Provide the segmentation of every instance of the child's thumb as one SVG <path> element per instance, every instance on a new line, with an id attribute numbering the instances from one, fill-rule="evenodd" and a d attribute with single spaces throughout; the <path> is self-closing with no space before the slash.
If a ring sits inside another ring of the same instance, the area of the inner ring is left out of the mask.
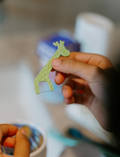
<path id="1" fill-rule="evenodd" d="M 15 138 L 15 146 L 14 153 L 14 157 L 29 157 L 30 153 L 30 142 L 28 140 L 26 135 L 28 134 L 26 132 L 23 128 L 19 130 L 18 131 Z"/>

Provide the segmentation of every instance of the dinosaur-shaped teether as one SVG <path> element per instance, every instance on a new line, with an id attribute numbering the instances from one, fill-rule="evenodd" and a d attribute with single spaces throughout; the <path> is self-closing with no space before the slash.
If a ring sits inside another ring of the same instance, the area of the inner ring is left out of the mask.
<path id="1" fill-rule="evenodd" d="M 49 74 L 52 68 L 52 67 L 51 63 L 54 58 L 59 58 L 60 55 L 65 56 L 69 56 L 70 52 L 70 51 L 66 49 L 64 45 L 64 41 L 60 41 L 60 43 L 56 42 L 53 42 L 53 45 L 58 47 L 58 48 L 57 50 L 47 63 L 40 72 L 35 79 L 34 83 L 36 94 L 39 94 L 40 93 L 38 83 L 41 82 L 47 82 L 49 86 L 50 90 L 50 91 L 54 91 L 53 85 L 51 81 L 50 82 Z"/>

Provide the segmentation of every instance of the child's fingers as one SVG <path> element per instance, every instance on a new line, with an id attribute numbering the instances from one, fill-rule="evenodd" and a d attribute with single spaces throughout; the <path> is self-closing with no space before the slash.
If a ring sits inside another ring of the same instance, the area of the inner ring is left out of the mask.
<path id="1" fill-rule="evenodd" d="M 56 72 L 55 80 L 56 84 L 60 85 L 61 84 L 66 80 L 66 78 L 70 77 L 75 78 L 79 78 L 80 80 L 80 77 L 73 75 L 67 74 L 60 72 Z"/>
<path id="2" fill-rule="evenodd" d="M 18 131 L 15 138 L 15 146 L 14 153 L 14 157 L 29 157 L 30 155 L 30 143 L 27 138 L 26 135 L 26 133 L 24 129 L 22 129 L 18 130 Z"/>
<path id="3" fill-rule="evenodd" d="M 14 136 L 16 133 L 18 129 L 17 127 L 9 124 L 0 124 L 0 129 L 2 132 L 3 136 Z"/>
<path id="4" fill-rule="evenodd" d="M 56 84 L 59 85 L 65 81 L 65 80 L 68 76 L 65 74 L 60 72 L 56 72 L 55 81 Z"/>
<path id="5" fill-rule="evenodd" d="M 109 59 L 104 56 L 97 54 L 86 53 L 78 52 L 71 52 L 69 56 L 67 57 L 59 57 L 59 59 L 66 60 L 73 59 L 87 64 L 97 66 L 103 69 L 105 69 L 113 67 L 113 66 Z M 53 66 L 52 70 L 50 71 L 56 71 L 56 70 L 53 65 L 52 68 Z"/>
<path id="6" fill-rule="evenodd" d="M 84 53 L 80 52 L 71 52 L 69 56 L 67 57 L 60 57 L 61 60 L 74 60 L 79 61 L 83 63 L 84 63 L 98 67 L 103 68 L 101 69 L 106 69 L 112 67 L 113 67 L 113 66 L 109 59 L 101 55 L 97 54 Z M 58 70 L 60 71 L 57 73 L 61 72 L 57 77 L 56 75 L 55 80 L 56 84 L 60 84 L 63 83 L 66 78 L 67 77 L 70 75 L 65 75 L 66 74 L 66 70 L 65 73 L 63 71 Z M 53 68 L 53 70 L 57 70 L 55 66 L 54 68 L 54 66 L 52 63 Z M 62 72 L 65 74 L 63 76 Z M 53 63 L 54 61 L 51 62 Z M 69 66 L 68 68 L 70 68 Z M 64 70 L 64 67 L 63 68 Z"/>
<path id="7" fill-rule="evenodd" d="M 78 91 L 83 91 L 83 87 L 84 89 L 83 84 L 84 80 L 79 79 L 79 83 L 74 81 L 77 79 L 69 78 L 68 78 L 65 82 L 62 87 L 62 91 L 64 98 L 68 98 L 72 96 L 73 94 L 73 92 L 82 93 Z"/>
<path id="8" fill-rule="evenodd" d="M 8 136 L 14 136 L 16 133 L 18 129 L 17 127 L 12 125 L 6 124 L 1 124 L 0 127 L 0 145 L 3 144 L 4 145 L 5 143 L 6 146 L 13 147 L 14 145 L 14 139 L 11 137 L 5 137 Z M 2 153 L 1 152 L 1 156 L 3 156 L 7 157 L 9 155 L 6 155 Z"/>
<path id="9" fill-rule="evenodd" d="M 67 79 L 66 79 L 62 87 L 62 90 L 67 86 L 71 87 L 71 89 L 77 91 L 75 90 L 79 91 L 83 90 L 84 86 L 84 82 L 87 82 L 82 79 L 78 78 L 71 77 Z"/>
<path id="10" fill-rule="evenodd" d="M 18 129 L 17 127 L 12 125 L 6 124 L 1 124 L 0 127 L 0 143 L 1 143 L 4 136 L 14 136 L 16 133 Z"/>
<path id="11" fill-rule="evenodd" d="M 64 98 L 65 103 L 68 104 L 76 103 L 77 104 L 83 104 L 83 94 L 79 94 L 81 93 L 77 94 L 79 93 L 73 93 L 73 95 L 72 96 L 68 98 Z"/>
<path id="12" fill-rule="evenodd" d="M 72 59 L 68 60 L 70 59 L 65 60 L 63 59 L 64 60 L 58 59 L 54 59 L 52 62 L 52 64 L 55 70 L 56 68 L 56 70 L 61 72 L 64 73 L 69 74 L 76 75 L 89 82 L 100 81 L 101 79 L 101 74 L 103 71 L 102 69 L 96 66 L 91 65 L 84 63 L 78 61 L 73 59 L 71 60 Z"/>
<path id="13" fill-rule="evenodd" d="M 15 144 L 15 138 L 13 137 L 6 137 L 2 139 L 2 145 L 8 147 L 13 148 Z"/>
<path id="14" fill-rule="evenodd" d="M 71 96 L 72 98 L 73 92 L 73 91 L 71 87 L 67 85 L 65 85 L 64 87 L 63 85 L 62 91 L 64 98 L 69 99 Z"/>
<path id="15" fill-rule="evenodd" d="M 64 102 L 69 105 L 70 104 L 75 103 L 75 98 L 73 96 L 69 98 L 64 98 Z"/>
<path id="16" fill-rule="evenodd" d="M 83 103 L 83 100 L 82 95 L 83 97 L 82 93 L 78 93 L 76 90 L 75 92 L 73 91 L 71 86 L 67 85 L 63 86 L 62 90 L 64 98 L 65 103 L 67 104 L 76 103 L 80 103 L 78 104 Z"/>
<path id="17" fill-rule="evenodd" d="M 109 59 L 104 56 L 97 54 L 86 53 L 80 52 L 71 52 L 69 56 L 67 57 L 60 57 L 60 59 L 74 59 L 84 63 L 87 63 L 88 64 L 97 66 L 103 69 L 109 68 L 113 67 L 113 66 Z"/>
<path id="18" fill-rule="evenodd" d="M 87 91 L 88 92 L 74 92 L 71 94 L 70 94 L 66 92 L 66 96 L 64 96 L 64 100 L 66 104 L 70 104 L 74 103 L 84 105 L 90 109 L 91 103 L 93 101 L 91 101 L 94 96 L 89 87 Z"/>

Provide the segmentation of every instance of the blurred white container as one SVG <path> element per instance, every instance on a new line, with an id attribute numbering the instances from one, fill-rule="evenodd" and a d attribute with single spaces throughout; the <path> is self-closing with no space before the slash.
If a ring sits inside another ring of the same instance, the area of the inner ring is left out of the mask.
<path id="1" fill-rule="evenodd" d="M 22 119 L 18 119 L 12 122 L 8 122 L 6 123 L 11 124 L 17 126 L 18 128 L 19 129 L 25 126 L 29 127 L 31 131 L 30 136 L 28 139 L 30 142 L 30 157 L 46 157 L 46 151 L 47 147 L 46 149 L 47 141 L 47 135 L 44 129 L 38 124 L 32 121 L 30 121 Z M 12 155 L 14 151 L 14 149 L 12 148 L 1 146 L 1 149 L 4 154 L 7 154 L 7 156 L 11 156 L 13 157 L 13 155 Z"/>
<path id="2" fill-rule="evenodd" d="M 112 60 L 114 55 L 118 52 L 119 43 L 118 42 L 118 34 L 116 25 L 109 19 L 108 18 L 98 14 L 86 12 L 84 13 L 78 14 L 77 18 L 76 16 L 75 31 L 75 37 L 77 40 L 77 41 L 81 43 L 81 51 L 84 52 L 95 53 L 103 55 L 107 57 Z"/>
<path id="3" fill-rule="evenodd" d="M 46 151 L 47 139 L 47 135 L 44 129 L 38 124 L 31 121 L 25 120 L 21 120 L 19 119 L 15 121 L 10 123 L 11 124 L 26 125 L 32 128 L 33 128 L 41 133 L 43 137 L 43 142 L 41 146 L 35 151 L 30 154 L 30 157 L 46 157 Z"/>

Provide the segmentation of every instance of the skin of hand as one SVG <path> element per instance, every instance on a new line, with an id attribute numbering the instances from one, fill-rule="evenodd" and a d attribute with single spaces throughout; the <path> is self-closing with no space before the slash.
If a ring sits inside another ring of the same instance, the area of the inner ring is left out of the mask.
<path id="1" fill-rule="evenodd" d="M 58 85 L 63 83 L 62 91 L 64 98 L 65 103 L 70 104 L 75 103 L 79 104 L 84 105 L 89 108 L 89 109 L 93 114 L 99 123 L 102 127 L 104 129 L 108 131 L 114 132 L 115 127 L 115 121 L 119 118 L 120 114 L 119 114 L 117 106 L 118 94 L 114 94 L 118 92 L 120 86 L 119 83 L 120 77 L 113 66 L 109 59 L 103 56 L 96 54 L 85 53 L 79 52 L 71 52 L 69 57 L 60 57 L 59 59 L 55 59 L 52 61 L 52 65 L 53 69 L 58 72 L 57 73 L 55 79 L 56 84 L 58 84 Z M 83 93 L 79 91 L 81 91 L 82 89 Z"/>
<path id="2" fill-rule="evenodd" d="M 14 155 L 12 156 L 17 157 L 29 157 L 30 153 L 30 144 L 28 140 L 26 135 L 26 131 L 23 129 L 21 129 L 17 130 L 19 129 L 15 126 L 7 124 L 1 124 L 0 127 L 0 145 L 1 145 L 13 148 L 14 146 Z M 0 157 L 9 157 L 11 156 L 2 153 L 0 148 Z M 16 135 L 15 136 L 15 137 L 12 136 Z"/>

